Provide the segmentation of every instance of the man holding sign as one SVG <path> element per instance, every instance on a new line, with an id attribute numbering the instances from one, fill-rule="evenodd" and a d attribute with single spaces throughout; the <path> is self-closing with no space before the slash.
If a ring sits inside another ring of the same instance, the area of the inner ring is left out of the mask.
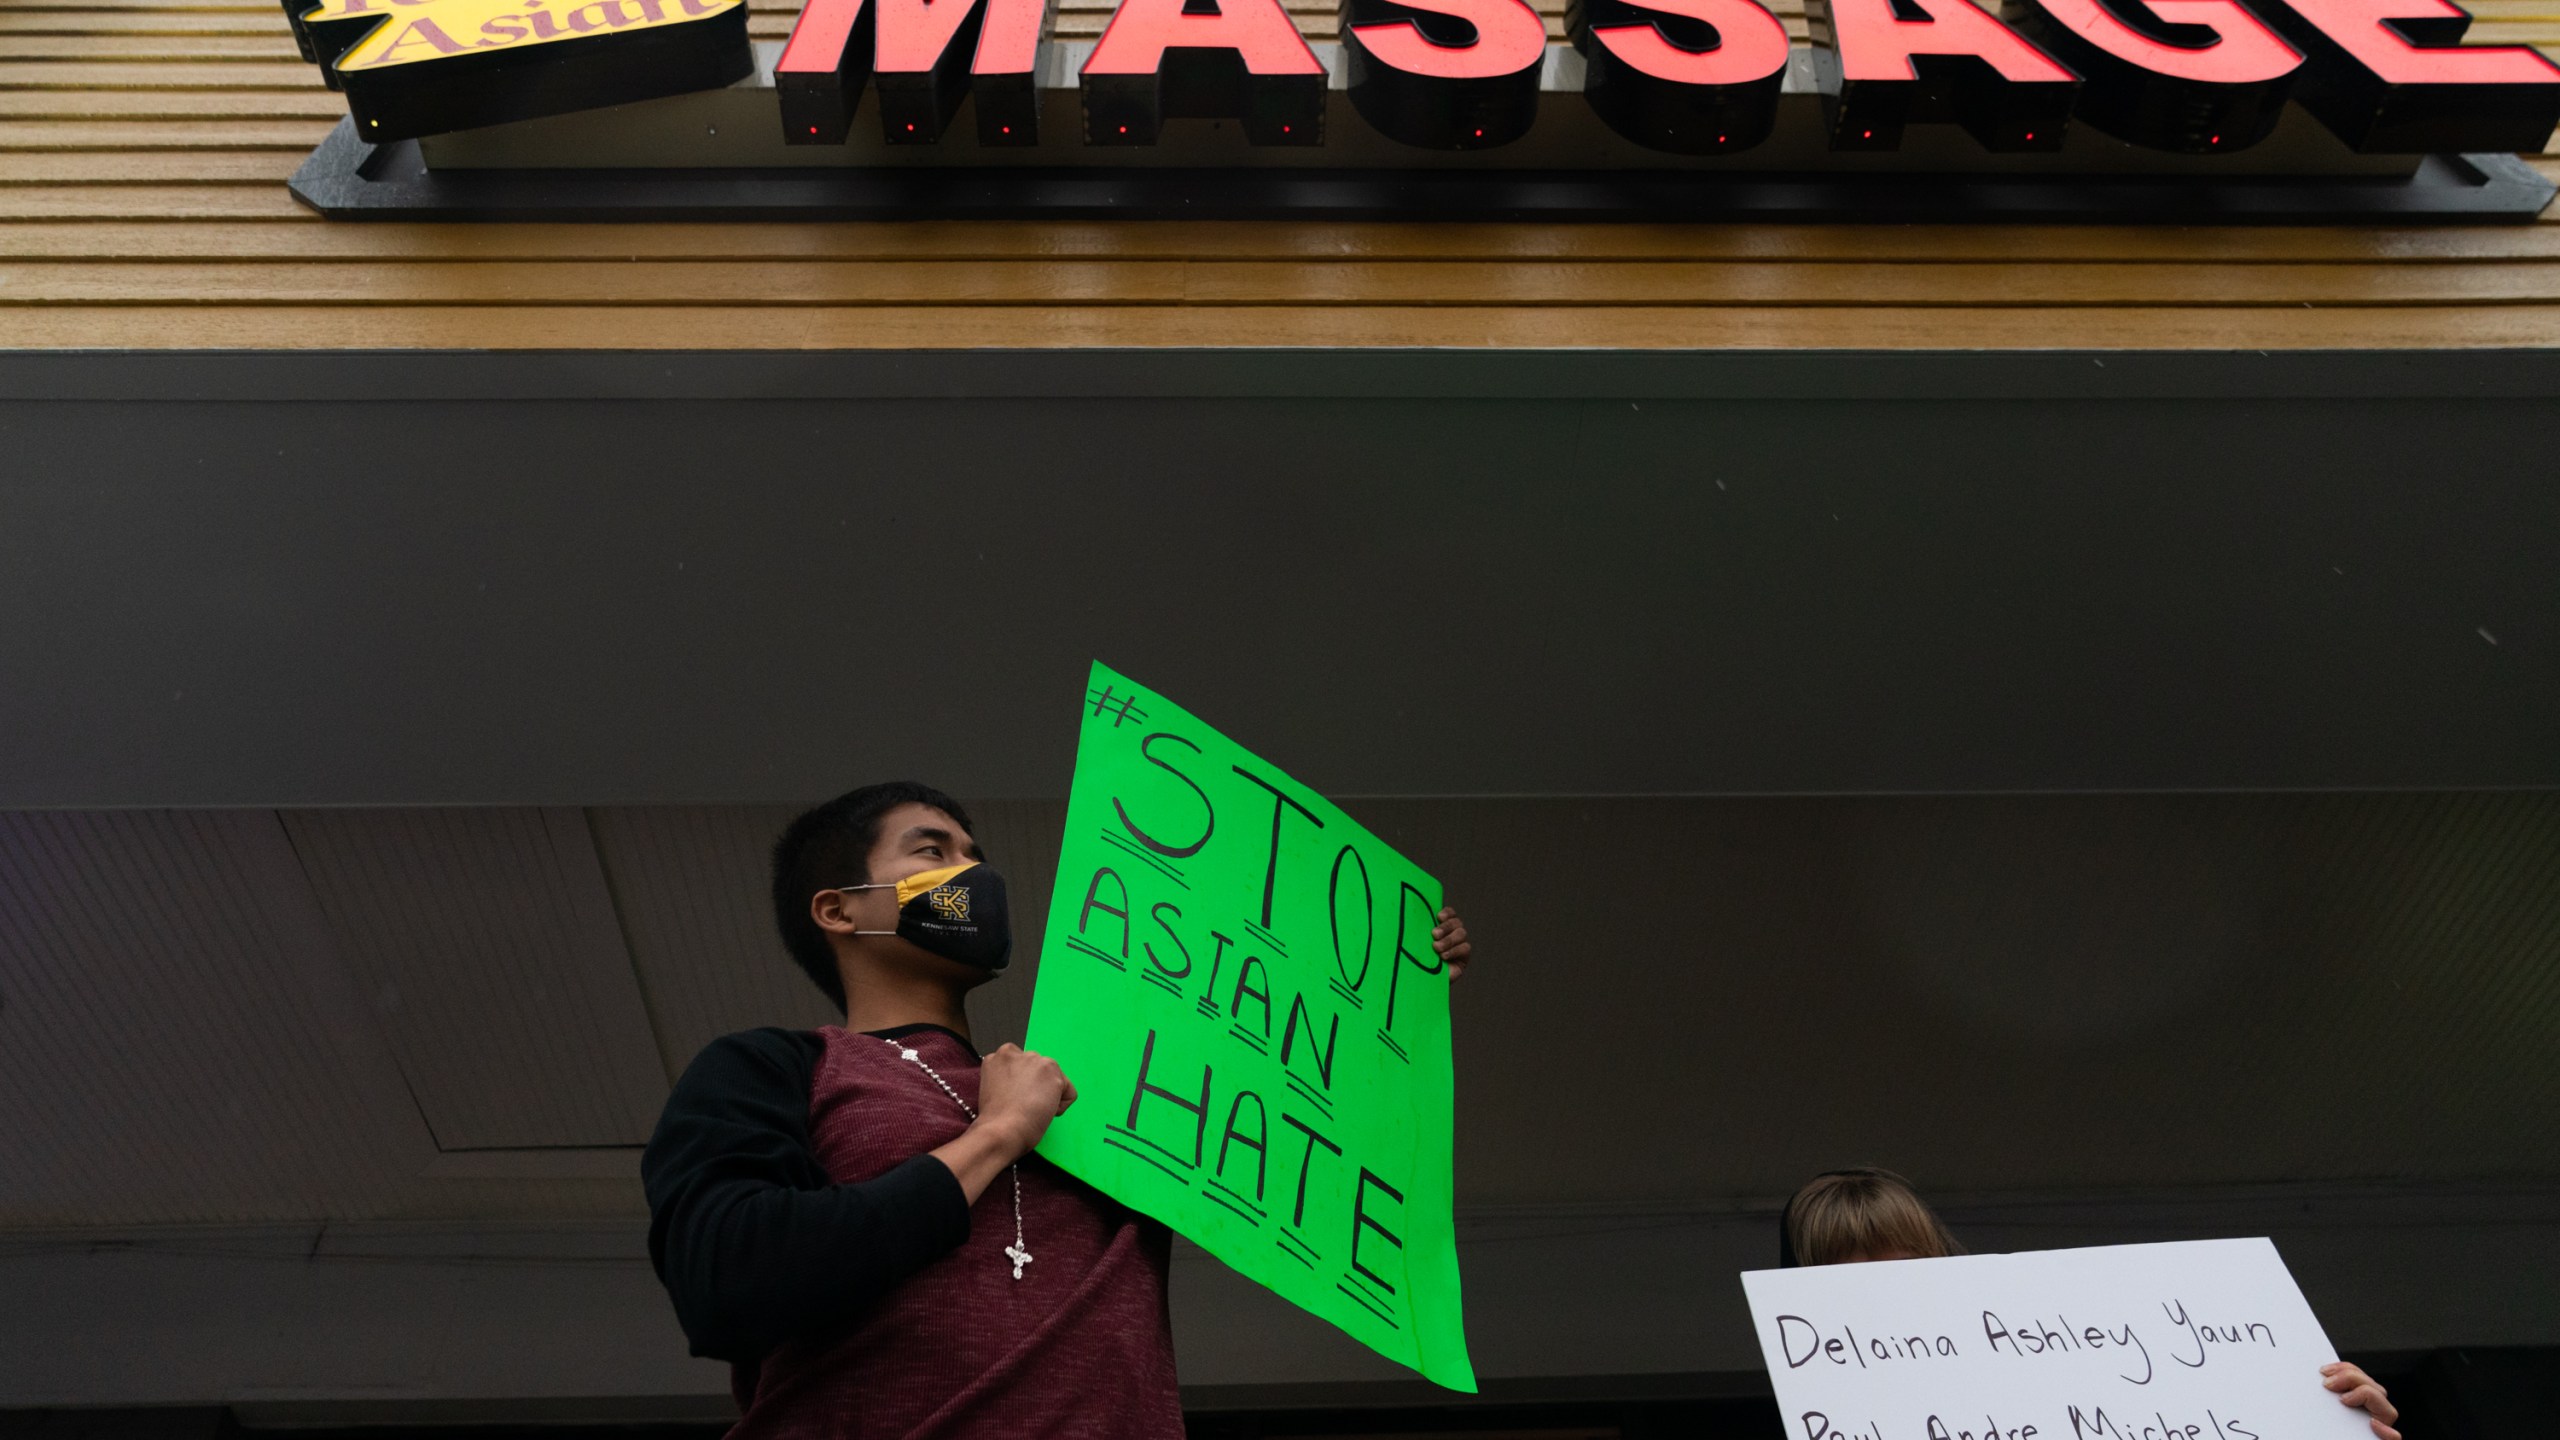
<path id="1" fill-rule="evenodd" d="M 775 848 L 776 918 L 792 958 L 847 1016 L 844 1025 L 807 1033 L 766 1028 L 713 1041 L 679 1080 L 643 1161 L 652 1258 L 696 1354 L 729 1361 L 742 1416 L 732 1440 L 845 1440 L 875 1436 L 1044 1435 L 1073 1440 L 1182 1434 L 1165 1294 L 1171 1236 L 1158 1224 L 1031 1153 L 1079 1091 L 1055 1058 L 1008 1045 L 982 1057 L 969 1039 L 964 996 L 1005 968 L 1013 946 L 1004 890 L 958 801 L 921 785 L 891 784 L 854 791 L 796 818 Z M 1462 924 L 1445 909 L 1423 920 L 1433 970 L 1456 974 L 1471 953 Z"/>
<path id="2" fill-rule="evenodd" d="M 1051 1127 L 1040 1153 L 1116 1198 L 1162 1219 L 1230 1265 L 1388 1356 L 1455 1390 L 1475 1389 L 1461 1318 L 1451 1199 L 1452 1083 L 1444 959 L 1433 926 L 1451 921 L 1435 881 L 1330 802 L 1172 703 L 1097 663 L 1088 682 L 1074 784 L 1030 1030 L 1031 1047 L 1057 1057 L 1092 1099 Z"/>

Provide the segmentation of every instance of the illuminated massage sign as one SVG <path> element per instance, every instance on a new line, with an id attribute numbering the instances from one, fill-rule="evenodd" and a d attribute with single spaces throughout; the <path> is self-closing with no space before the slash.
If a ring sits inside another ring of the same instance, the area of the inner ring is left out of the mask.
<path id="1" fill-rule="evenodd" d="M 1997 16 L 1965 0 L 1807 0 L 1814 61 L 1831 149 L 1894 151 L 1911 123 L 1954 122 L 1991 152 L 2057 151 L 2075 122 L 2138 146 L 2190 155 L 2242 150 L 2266 137 L 2294 100 L 2359 154 L 2537 150 L 2560 121 L 2560 67 L 2525 46 L 2461 46 L 2470 16 L 2445 0 L 2008 0 Z M 727 85 L 754 69 L 740 0 L 330 0 L 286 0 L 305 51 L 346 92 L 362 139 L 385 141 Z M 775 71 L 784 138 L 794 144 L 843 145 L 865 86 L 876 80 L 883 137 L 891 144 L 942 144 L 964 98 L 975 96 L 976 144 L 995 147 L 1042 144 L 1037 76 L 1051 18 L 1046 0 L 807 0 Z M 1232 120 L 1256 146 L 1324 145 L 1327 71 L 1278 0 L 1122 0 L 1080 71 L 1084 145 L 1152 146 L 1169 118 Z M 1790 48 L 1783 25 L 1755 0 L 1574 0 L 1566 30 L 1584 61 L 1584 99 L 1615 133 L 1654 150 L 1699 156 L 1745 150 L 1770 134 Z M 1497 147 L 1525 135 L 1536 118 L 1546 47 L 1543 19 L 1522 0 L 1341 0 L 1341 48 L 1350 102 L 1365 124 L 1404 144 L 1446 151 Z"/>

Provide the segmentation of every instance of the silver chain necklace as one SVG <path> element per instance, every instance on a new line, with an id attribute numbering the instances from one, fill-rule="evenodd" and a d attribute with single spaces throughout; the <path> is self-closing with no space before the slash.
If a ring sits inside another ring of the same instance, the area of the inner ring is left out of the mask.
<path id="1" fill-rule="evenodd" d="M 1016 1232 L 1015 1242 L 1003 1252 L 1012 1263 L 1012 1276 L 1015 1281 L 1022 1280 L 1024 1269 L 1034 1258 L 1026 1246 L 1023 1230 L 1021 1188 L 1018 1162 L 1008 1167 L 1012 1178 L 1013 1208 Z M 881 1037 L 902 1059 L 914 1065 L 930 1078 L 973 1123 L 978 1117 L 978 1112 L 914 1049 L 886 1037 Z"/>

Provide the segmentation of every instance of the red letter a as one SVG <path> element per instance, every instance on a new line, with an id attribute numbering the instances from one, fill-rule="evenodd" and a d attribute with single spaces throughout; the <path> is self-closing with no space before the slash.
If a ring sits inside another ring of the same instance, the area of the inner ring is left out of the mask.
<path id="1" fill-rule="evenodd" d="M 2078 77 L 1967 0 L 1808 0 L 1807 15 L 1834 149 L 1896 149 L 1905 123 L 1953 119 L 1993 151 L 2057 150 L 2079 85 Z"/>
<path id="2" fill-rule="evenodd" d="M 1123 0 L 1080 75 L 1088 144 L 1153 144 L 1164 118 L 1238 119 L 1254 144 L 1321 144 L 1327 74 L 1278 0 Z"/>

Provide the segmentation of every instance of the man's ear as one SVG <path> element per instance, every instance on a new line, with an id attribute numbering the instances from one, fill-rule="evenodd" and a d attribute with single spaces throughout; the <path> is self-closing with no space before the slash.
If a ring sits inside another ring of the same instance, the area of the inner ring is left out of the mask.
<path id="1" fill-rule="evenodd" d="M 852 910 L 852 897 L 842 890 L 829 889 L 817 892 L 810 901 L 810 915 L 814 923 L 823 931 L 833 935 L 851 935 L 861 927 Z"/>

